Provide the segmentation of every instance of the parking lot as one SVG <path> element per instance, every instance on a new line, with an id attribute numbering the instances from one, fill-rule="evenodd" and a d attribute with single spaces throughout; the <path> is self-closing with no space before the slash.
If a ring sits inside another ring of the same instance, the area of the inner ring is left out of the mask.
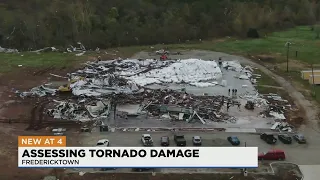
<path id="1" fill-rule="evenodd" d="M 184 135 L 187 142 L 187 146 L 192 146 L 192 137 L 197 135 L 202 137 L 202 146 L 208 146 L 225 147 L 232 146 L 227 140 L 227 136 L 237 136 L 241 142 L 240 146 L 245 146 L 245 142 L 247 147 L 258 147 L 260 152 L 264 152 L 269 150 L 273 148 L 276 149 L 281 149 L 285 151 L 286 155 L 286 161 L 287 161 L 301 165 L 313 165 L 320 164 L 320 160 L 319 156 L 320 148 L 319 134 L 313 134 L 313 136 L 306 136 L 307 144 L 299 144 L 295 141 L 291 144 L 283 144 L 280 140 L 274 145 L 270 145 L 260 139 L 259 134 L 240 133 L 214 132 L 180 132 L 179 134 Z M 142 146 L 141 141 L 141 137 L 143 133 L 151 134 L 154 142 L 154 146 L 160 146 L 160 138 L 163 136 L 169 136 L 170 140 L 170 146 L 175 146 L 173 139 L 173 132 L 125 132 L 117 131 L 115 132 L 100 132 L 84 133 L 80 134 L 81 142 L 80 142 L 82 146 L 95 146 L 96 142 L 100 139 L 108 139 L 110 142 L 110 146 L 116 147 L 118 146 L 127 147 Z"/>

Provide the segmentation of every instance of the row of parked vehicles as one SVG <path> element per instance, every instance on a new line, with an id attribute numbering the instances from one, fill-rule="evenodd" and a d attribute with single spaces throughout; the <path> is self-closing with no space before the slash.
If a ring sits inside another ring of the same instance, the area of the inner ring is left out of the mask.
<path id="1" fill-rule="evenodd" d="M 306 141 L 305 137 L 301 134 L 294 134 L 292 137 L 287 134 L 280 134 L 278 135 L 278 139 L 272 134 L 262 133 L 260 136 L 260 138 L 269 144 L 275 144 L 277 141 L 278 140 L 285 144 L 291 144 L 293 141 L 294 139 L 297 143 L 302 144 L 306 144 L 307 141 Z M 286 156 L 285 157 L 285 152 L 282 150 L 276 149 L 272 149 L 267 152 L 259 153 L 258 158 L 260 160 L 285 160 Z"/>
<path id="2" fill-rule="evenodd" d="M 260 138 L 269 144 L 275 144 L 278 140 L 282 142 L 285 144 L 291 144 L 293 141 L 293 139 L 299 143 L 300 144 L 304 144 L 307 142 L 306 141 L 305 137 L 301 134 L 296 134 L 292 136 L 292 137 L 287 134 L 280 134 L 278 135 L 278 139 L 272 134 L 262 133 L 260 136 Z M 141 141 L 144 146 L 153 146 L 153 140 L 150 134 L 143 134 L 141 138 Z M 174 141 L 177 146 L 186 146 L 186 142 L 187 142 L 184 136 L 185 135 L 181 135 L 178 134 L 174 135 Z M 240 145 L 240 141 L 238 137 L 236 136 L 230 136 L 226 138 L 233 146 L 237 146 Z M 193 136 L 192 139 L 192 144 L 195 146 L 201 146 L 202 144 L 202 140 L 200 136 Z M 161 147 L 162 146 L 169 146 L 170 144 L 170 138 L 167 136 L 162 136 L 160 140 Z M 106 147 L 110 145 L 110 143 L 108 139 L 102 139 L 97 142 L 96 146 L 102 146 Z"/>
<path id="3" fill-rule="evenodd" d="M 141 138 L 141 141 L 144 146 L 153 146 L 153 140 L 150 134 L 143 134 Z M 184 135 L 174 135 L 174 142 L 175 142 L 177 146 L 186 146 L 186 141 L 184 137 Z M 160 138 L 160 142 L 161 146 L 169 146 L 170 144 L 170 138 L 167 136 L 163 136 Z M 195 145 L 201 145 L 201 138 L 198 136 L 194 136 L 193 138 L 193 142 L 196 142 Z"/>
<path id="4" fill-rule="evenodd" d="M 187 141 L 186 140 L 184 136 L 184 135 L 175 134 L 173 139 L 177 147 L 178 146 L 186 146 Z M 153 140 L 150 134 L 143 134 L 141 140 L 142 144 L 145 146 L 153 146 Z M 193 136 L 192 139 L 192 144 L 195 146 L 201 146 L 202 144 L 202 138 L 199 136 Z M 170 144 L 170 138 L 167 136 L 163 136 L 160 138 L 160 142 L 161 146 L 169 146 Z M 233 145 L 236 146 L 240 145 L 240 140 L 235 136 L 231 136 L 226 139 Z"/>
<path id="5" fill-rule="evenodd" d="M 272 134 L 262 133 L 259 137 L 267 143 L 270 144 L 275 144 L 277 141 L 278 140 L 284 143 L 285 144 L 290 144 L 293 142 L 293 138 L 297 143 L 301 144 L 305 144 L 306 142 L 306 141 L 305 137 L 301 134 L 296 134 L 292 136 L 292 137 L 287 134 L 280 134 L 278 135 L 278 139 Z"/>

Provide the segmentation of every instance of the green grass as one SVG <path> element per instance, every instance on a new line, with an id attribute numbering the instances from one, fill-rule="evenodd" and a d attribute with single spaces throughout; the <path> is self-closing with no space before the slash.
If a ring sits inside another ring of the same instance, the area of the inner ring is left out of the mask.
<path id="1" fill-rule="evenodd" d="M 73 54 L 61 53 L 43 53 L 39 54 L 28 52 L 23 52 L 18 54 L 2 53 L 0 55 L 0 60 L 1 64 L 0 68 L 0 72 L 8 72 L 18 67 L 18 65 L 22 65 L 24 67 L 38 68 L 55 67 L 65 67 L 70 66 L 79 61 L 83 60 L 86 57 L 78 57 Z"/>
<path id="2" fill-rule="evenodd" d="M 269 76 L 265 74 L 260 70 L 258 69 L 254 69 L 254 74 L 260 74 L 261 76 L 261 78 L 257 79 L 257 86 L 265 85 L 272 86 L 280 87 L 280 86 L 274 79 Z"/>
<path id="3" fill-rule="evenodd" d="M 295 28 L 280 32 L 275 32 L 267 35 L 266 37 L 258 39 L 247 39 L 239 40 L 232 38 L 228 38 L 223 41 L 205 41 L 200 43 L 198 42 L 185 44 L 181 44 L 165 45 L 167 47 L 173 49 L 198 49 L 218 51 L 225 52 L 232 54 L 240 54 L 244 55 L 251 54 L 275 54 L 279 56 L 279 60 L 283 60 L 286 59 L 287 49 L 285 45 L 287 41 L 292 43 L 290 47 L 289 57 L 293 59 L 297 59 L 303 61 L 307 63 L 320 63 L 319 59 L 320 55 L 320 39 L 315 39 L 316 35 L 315 32 L 310 30 L 310 27 L 304 26 L 300 26 Z M 164 47 L 162 45 L 157 45 L 156 48 Z M 296 57 L 296 51 L 298 51 L 298 57 Z"/>

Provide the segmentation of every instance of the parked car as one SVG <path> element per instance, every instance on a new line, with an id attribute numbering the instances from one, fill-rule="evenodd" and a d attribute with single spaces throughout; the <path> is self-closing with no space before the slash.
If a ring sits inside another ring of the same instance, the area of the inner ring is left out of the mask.
<path id="1" fill-rule="evenodd" d="M 96 146 L 101 147 L 107 147 L 111 144 L 110 143 L 108 139 L 103 139 L 99 140 L 96 144 Z"/>
<path id="2" fill-rule="evenodd" d="M 292 139 L 289 135 L 285 134 L 279 134 L 278 137 L 279 140 L 285 144 L 291 144 L 292 143 Z"/>
<path id="3" fill-rule="evenodd" d="M 192 140 L 193 144 L 193 145 L 197 146 L 201 146 L 202 145 L 202 141 L 200 136 L 193 136 Z"/>
<path id="4" fill-rule="evenodd" d="M 260 138 L 269 144 L 274 144 L 278 141 L 277 140 L 272 134 L 262 133 L 260 136 Z"/>
<path id="5" fill-rule="evenodd" d="M 133 168 L 132 171 L 136 172 L 140 172 L 152 170 L 152 168 Z"/>
<path id="6" fill-rule="evenodd" d="M 163 146 L 169 146 L 170 145 L 170 141 L 168 136 L 162 136 L 160 142 L 162 147 Z"/>
<path id="7" fill-rule="evenodd" d="M 306 144 L 306 140 L 304 136 L 305 135 L 300 134 L 296 134 L 292 137 L 300 144 Z"/>
<path id="8" fill-rule="evenodd" d="M 259 153 L 258 156 L 258 160 L 285 160 L 286 157 L 284 151 L 282 150 L 278 150 L 272 149 L 274 150 L 271 150 L 267 152 Z"/>
<path id="9" fill-rule="evenodd" d="M 184 135 L 176 135 L 178 134 L 174 135 L 174 140 L 177 146 L 186 146 L 186 141 L 184 137 Z"/>
<path id="10" fill-rule="evenodd" d="M 141 141 L 144 146 L 153 146 L 153 140 L 150 134 L 142 134 Z"/>
<path id="11" fill-rule="evenodd" d="M 231 136 L 226 139 L 233 145 L 236 146 L 240 145 L 240 141 L 237 136 Z"/>

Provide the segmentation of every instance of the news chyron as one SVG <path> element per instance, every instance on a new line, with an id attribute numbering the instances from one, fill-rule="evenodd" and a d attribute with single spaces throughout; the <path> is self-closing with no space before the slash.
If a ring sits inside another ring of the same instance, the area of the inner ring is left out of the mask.
<path id="1" fill-rule="evenodd" d="M 67 147 L 67 138 L 64 136 L 18 136 L 18 167 L 23 168 L 139 168 L 143 167 L 156 168 L 210 168 L 253 168 L 258 167 L 258 147 Z"/>

